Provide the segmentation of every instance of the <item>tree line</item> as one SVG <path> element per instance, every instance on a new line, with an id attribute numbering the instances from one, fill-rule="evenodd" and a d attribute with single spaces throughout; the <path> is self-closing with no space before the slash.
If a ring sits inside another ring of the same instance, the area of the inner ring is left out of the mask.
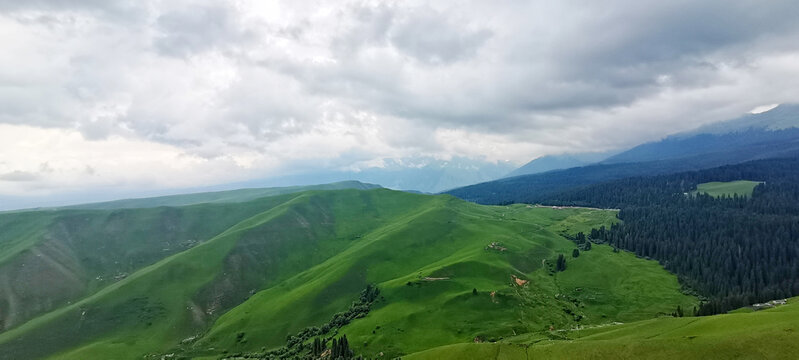
<path id="1" fill-rule="evenodd" d="M 624 222 L 605 228 L 593 229 L 589 236 L 592 241 L 607 243 L 615 247 L 631 251 L 640 256 L 657 260 L 668 270 L 678 275 L 681 282 L 707 298 L 696 314 L 702 315 L 715 314 L 759 302 L 799 295 L 799 157 L 762 160 L 705 170 L 660 176 L 629 178 L 562 193 L 549 199 L 547 204 L 620 208 L 619 217 Z M 713 181 L 730 181 L 742 179 L 766 182 L 755 187 L 752 196 L 728 196 L 716 197 L 692 193 L 698 184 Z"/>

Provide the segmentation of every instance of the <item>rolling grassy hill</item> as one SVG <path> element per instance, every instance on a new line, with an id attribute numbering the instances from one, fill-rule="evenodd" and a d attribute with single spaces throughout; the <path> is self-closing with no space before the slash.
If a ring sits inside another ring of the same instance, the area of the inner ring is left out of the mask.
<path id="1" fill-rule="evenodd" d="M 751 196 L 755 187 L 762 182 L 743 180 L 737 180 L 739 181 L 721 182 L 711 182 L 698 184 L 695 193 L 703 193 L 715 197 L 726 196 L 730 197 L 737 194 L 739 196 Z"/>
<path id="2" fill-rule="evenodd" d="M 439 359 L 589 359 L 706 359 L 710 358 L 725 359 L 792 359 L 799 355 L 799 298 L 792 298 L 788 305 L 762 311 L 701 317 L 661 318 L 616 325 L 588 328 L 582 330 L 553 332 L 553 337 L 562 337 L 555 340 L 545 337 L 518 337 L 491 344 L 458 344 L 441 347 L 403 357 L 410 360 Z"/>
<path id="3" fill-rule="evenodd" d="M 157 261 L 190 248 L 219 234 L 242 220 L 261 212 L 273 204 L 269 201 L 246 201 L 261 195 L 287 194 L 305 190 L 354 188 L 368 189 L 376 186 L 357 182 L 346 182 L 308 187 L 249 189 L 213 193 L 181 195 L 147 199 L 137 199 L 81 206 L 74 209 L 61 209 L 0 213 L 0 330 L 12 328 L 35 316 L 50 311 L 91 294 Z M 196 206 L 168 207 L 164 205 L 207 202 Z M 94 206 L 101 210 L 86 210 Z"/>
<path id="4" fill-rule="evenodd" d="M 358 189 L 362 190 L 380 188 L 380 185 L 369 184 L 356 181 L 343 181 L 326 184 L 299 186 L 256 188 L 249 188 L 232 190 L 183 194 L 156 197 L 119 200 L 62 207 L 66 209 L 116 209 L 149 208 L 163 206 L 182 206 L 206 203 L 239 203 L 254 200 L 260 198 L 304 191 L 325 190 Z"/>
<path id="5" fill-rule="evenodd" d="M 350 306 L 367 284 L 376 284 L 382 291 L 369 314 L 327 334 L 346 334 L 357 354 L 398 356 L 449 344 L 470 342 L 474 339 L 497 340 L 545 332 L 548 328 L 568 329 L 578 325 L 647 319 L 672 312 L 678 305 L 688 309 L 698 304 L 695 298 L 681 293 L 677 279 L 655 263 L 599 244 L 573 258 L 574 243 L 563 236 L 615 221 L 615 212 L 602 210 L 531 208 L 521 205 L 497 207 L 476 205 L 448 196 L 429 196 L 377 189 L 371 190 L 316 191 L 287 194 L 235 204 L 205 204 L 186 207 L 126 210 L 122 213 L 146 213 L 159 218 L 157 211 L 177 211 L 189 219 L 188 212 L 207 214 L 181 226 L 205 229 L 208 239 L 160 258 L 115 281 L 0 334 L 0 359 L 39 358 L 76 359 L 99 358 L 127 359 L 160 358 L 159 354 L 176 353 L 182 356 L 215 358 L 232 353 L 257 353 L 282 346 L 287 336 L 309 326 L 319 326 Z M 106 210 L 64 210 L 80 219 L 96 214 L 115 214 Z M 110 239 L 105 236 L 71 239 L 98 247 Z M 553 271 L 557 254 L 567 254 L 567 270 Z M 157 236 L 146 232 L 129 234 L 127 242 L 136 243 L 139 237 Z M 216 216 L 235 219 L 223 224 Z M 35 212 L 14 215 L 32 216 Z"/>

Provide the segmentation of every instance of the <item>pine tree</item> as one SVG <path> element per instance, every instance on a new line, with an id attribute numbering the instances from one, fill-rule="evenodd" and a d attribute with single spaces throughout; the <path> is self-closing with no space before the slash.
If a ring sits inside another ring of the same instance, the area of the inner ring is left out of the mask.
<path id="1" fill-rule="evenodd" d="M 556 263 L 556 271 L 564 271 L 566 268 L 566 261 L 564 256 L 562 255 L 564 254 L 559 254 Z"/>
<path id="2" fill-rule="evenodd" d="M 331 354 L 331 358 L 336 359 L 338 359 L 340 355 L 340 349 L 338 340 L 334 338 L 332 344 L 331 350 L 332 350 Z"/>

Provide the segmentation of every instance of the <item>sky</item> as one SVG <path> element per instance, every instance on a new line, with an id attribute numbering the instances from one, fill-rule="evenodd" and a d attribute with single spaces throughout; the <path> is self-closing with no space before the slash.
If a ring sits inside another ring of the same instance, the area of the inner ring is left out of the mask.
<path id="1" fill-rule="evenodd" d="M 356 171 L 414 159 L 470 159 L 490 163 L 507 161 L 519 165 L 542 155 L 620 149 L 780 103 L 799 100 L 799 4 L 794 1 L 443 1 L 212 1 L 0 0 L 0 200 L 21 208 L 70 195 L 94 199 L 99 194 L 148 194 L 169 189 L 196 188 L 325 170 Z"/>

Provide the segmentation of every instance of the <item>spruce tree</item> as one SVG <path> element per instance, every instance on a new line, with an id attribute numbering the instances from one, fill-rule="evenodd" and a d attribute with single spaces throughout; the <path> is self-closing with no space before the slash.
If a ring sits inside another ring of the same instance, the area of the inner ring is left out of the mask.
<path id="1" fill-rule="evenodd" d="M 556 263 L 556 271 L 564 271 L 566 268 L 566 261 L 564 256 L 562 255 L 564 254 L 559 254 Z"/>

